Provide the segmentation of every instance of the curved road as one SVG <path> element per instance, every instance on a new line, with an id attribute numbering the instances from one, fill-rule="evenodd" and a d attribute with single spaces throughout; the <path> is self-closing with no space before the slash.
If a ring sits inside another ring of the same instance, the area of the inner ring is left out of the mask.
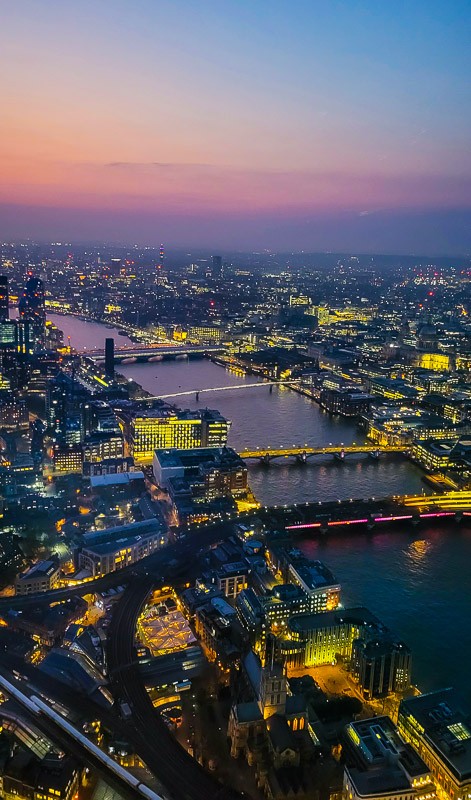
<path id="1" fill-rule="evenodd" d="M 186 752 L 170 733 L 152 704 L 140 674 L 134 642 L 137 619 L 141 609 L 154 584 L 152 579 L 133 581 L 114 610 L 108 638 L 108 671 L 114 696 L 129 704 L 132 714 L 132 723 L 140 734 L 142 741 L 136 748 L 148 767 L 156 776 L 174 800 L 235 800 L 241 796 L 219 783 L 201 767 L 199 763 Z"/>
<path id="2" fill-rule="evenodd" d="M 0 597 L 0 611 L 22 608 L 32 605 L 47 604 L 65 600 L 75 596 L 81 596 L 103 591 L 115 586 L 126 583 L 136 575 L 144 576 L 150 571 L 157 575 L 171 578 L 172 571 L 172 562 L 177 561 L 183 567 L 185 560 L 189 561 L 198 550 L 233 534 L 232 525 L 225 522 L 221 523 L 217 522 L 191 531 L 191 540 L 183 537 L 175 543 L 166 546 L 136 563 L 79 585 L 26 595 L 8 596 Z M 239 518 L 242 523 L 250 516 L 241 514 Z M 231 522 L 237 522 L 236 517 Z"/>

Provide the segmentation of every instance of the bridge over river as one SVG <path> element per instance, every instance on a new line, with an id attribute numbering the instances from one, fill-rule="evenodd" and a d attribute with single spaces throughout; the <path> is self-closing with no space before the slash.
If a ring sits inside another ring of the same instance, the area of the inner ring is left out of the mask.
<path id="1" fill-rule="evenodd" d="M 115 363 L 155 362 L 167 359 L 172 359 L 198 357 L 203 357 L 206 355 L 220 353 L 225 350 L 225 347 L 220 345 L 174 345 L 176 346 L 158 344 L 154 345 L 146 345 L 126 346 L 122 348 L 116 348 L 114 352 L 114 359 Z M 105 351 L 102 349 L 90 349 L 88 350 L 77 351 L 79 355 L 89 358 L 98 363 L 104 363 L 105 359 Z"/>
<path id="2" fill-rule="evenodd" d="M 279 458 L 286 458 L 292 456 L 299 461 L 304 463 L 310 458 L 317 455 L 331 455 L 340 461 L 344 460 L 346 455 L 351 454 L 360 454 L 365 453 L 375 458 L 379 457 L 380 453 L 402 453 L 406 452 L 404 446 L 387 446 L 376 444 L 354 444 L 346 446 L 342 444 L 334 445 L 314 447 L 303 446 L 299 447 L 283 448 L 263 448 L 241 451 L 239 454 L 243 460 L 252 459 L 257 459 L 264 463 L 268 464 L 271 460 Z"/>

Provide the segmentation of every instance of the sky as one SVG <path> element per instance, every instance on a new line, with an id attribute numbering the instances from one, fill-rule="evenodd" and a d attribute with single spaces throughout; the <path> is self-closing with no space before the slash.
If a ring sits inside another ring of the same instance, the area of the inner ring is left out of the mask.
<path id="1" fill-rule="evenodd" d="M 2 31 L 0 53 L 0 239 L 92 240 L 238 249 L 319 250 L 439 254 L 470 254 L 471 250 L 471 10 L 468 0 L 103 0 L 0 0 Z"/>

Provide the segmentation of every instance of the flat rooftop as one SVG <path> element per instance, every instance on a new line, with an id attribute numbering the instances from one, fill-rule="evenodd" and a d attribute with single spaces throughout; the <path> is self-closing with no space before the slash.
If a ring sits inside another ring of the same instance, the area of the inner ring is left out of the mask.
<path id="1" fill-rule="evenodd" d="M 337 585 L 337 583 L 332 573 L 318 561 L 313 563 L 294 567 L 295 570 L 304 583 L 312 590 Z"/>
<path id="2" fill-rule="evenodd" d="M 366 719 L 351 723 L 348 727 L 357 734 L 359 741 L 355 746 L 361 748 L 363 758 L 370 764 L 387 763 L 390 755 L 396 756 L 411 778 L 420 776 L 429 773 L 429 768 L 415 750 L 400 737 L 397 727 L 388 716 L 381 716 Z"/>
<path id="3" fill-rule="evenodd" d="M 463 709 L 455 689 L 447 688 L 401 701 L 400 711 L 406 716 L 412 716 L 423 730 L 423 735 L 449 767 L 451 771 L 459 781 L 469 780 L 471 776 L 471 721 L 468 709 Z"/>
<path id="4" fill-rule="evenodd" d="M 315 630 L 339 626 L 344 624 L 361 625 L 370 625 L 375 626 L 380 625 L 379 621 L 369 610 L 364 607 L 356 607 L 349 609 L 344 609 L 324 612 L 319 614 L 305 614 L 299 615 L 290 619 L 289 624 L 290 629 L 300 634 L 309 632 Z"/>
<path id="5" fill-rule="evenodd" d="M 144 541 L 151 536 L 158 535 L 158 531 L 153 531 L 147 533 L 137 534 L 133 536 L 124 537 L 119 539 L 109 539 L 95 543 L 84 543 L 83 550 L 85 552 L 90 552 L 98 555 L 102 555 L 115 552 L 118 550 L 131 547 L 140 541 Z"/>
<path id="6" fill-rule="evenodd" d="M 151 518 L 134 522 L 95 531 L 90 531 L 84 534 L 82 538 L 82 544 L 86 547 L 101 541 L 110 540 L 114 540 L 128 536 L 139 534 L 145 536 L 151 533 L 156 533 L 162 530 L 162 525 L 156 518 Z"/>
<path id="7" fill-rule="evenodd" d="M 389 794 L 410 789 L 415 778 L 429 775 L 430 770 L 410 745 L 402 740 L 395 725 L 389 717 L 382 716 L 351 723 L 346 730 L 350 751 L 354 756 L 355 766 L 349 765 L 348 771 L 358 793 L 363 796 Z M 360 767 L 356 766 L 360 762 Z"/>
<path id="8" fill-rule="evenodd" d="M 134 481 L 143 480 L 145 476 L 143 472 L 139 471 L 135 471 L 131 472 L 127 472 L 107 474 L 92 476 L 90 479 L 91 488 L 100 488 L 118 485 L 129 485 Z"/>
<path id="9" fill-rule="evenodd" d="M 189 450 L 161 449 L 155 449 L 154 454 L 161 467 L 177 467 L 189 469 L 193 467 L 197 467 L 206 463 L 240 463 L 241 467 L 246 465 L 235 450 L 231 448 L 194 448 Z"/>
<path id="10" fill-rule="evenodd" d="M 308 558 L 295 547 L 285 552 L 283 560 L 293 574 L 297 575 L 311 591 L 329 586 L 337 586 L 338 584 L 332 572 L 319 560 L 312 561 Z"/>

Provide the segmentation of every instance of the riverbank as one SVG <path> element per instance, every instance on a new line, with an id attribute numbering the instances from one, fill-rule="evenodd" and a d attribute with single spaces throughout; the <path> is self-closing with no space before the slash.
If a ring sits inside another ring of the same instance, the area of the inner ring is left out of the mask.
<path id="1" fill-rule="evenodd" d="M 264 382 L 260 376 L 241 375 L 206 359 L 197 361 L 186 360 L 120 365 L 118 370 L 128 383 L 130 379 L 146 393 L 152 396 L 194 390 L 195 395 L 187 395 L 179 405 L 194 410 L 207 407 L 216 408 L 232 423 L 228 444 L 238 452 L 253 448 L 307 446 L 316 447 L 340 443 L 346 446 L 364 441 L 364 437 L 351 420 L 330 416 L 309 398 L 284 386 L 266 387 L 247 391 L 204 393 L 196 400 L 196 389 L 213 389 L 228 385 L 241 386 L 245 383 Z M 303 465 L 284 459 L 272 462 L 268 468 L 258 463 L 249 463 L 249 485 L 262 504 L 270 505 L 317 500 L 323 501 L 354 497 L 376 497 L 388 494 L 420 493 L 424 487 L 421 470 L 407 461 L 387 456 L 374 460 L 364 456 L 348 456 L 342 464 L 329 457 L 318 457 Z M 71 343 L 77 350 L 103 348 L 105 338 L 119 335 L 97 323 L 80 320 L 76 317 L 58 316 L 54 319 L 51 314 L 52 321 L 63 330 L 65 337 L 71 335 Z"/>
<path id="2" fill-rule="evenodd" d="M 459 525 L 450 517 L 423 518 L 415 525 L 407 521 L 381 522 L 371 529 L 365 524 L 329 526 L 327 534 L 320 534 L 318 528 L 298 529 L 294 542 L 309 558 L 321 560 L 330 568 L 341 585 L 343 607 L 365 605 L 413 649 L 413 680 L 423 692 L 453 684 L 471 701 L 467 666 L 471 659 L 471 638 L 463 634 L 463 621 L 471 617 L 471 586 L 468 575 L 471 558 L 471 527 L 465 517 Z M 305 504 L 307 500 L 316 505 L 344 498 L 376 498 L 386 495 L 421 494 L 424 488 L 423 471 L 399 456 L 372 459 L 349 456 L 343 464 L 328 458 L 305 464 L 294 463 L 289 459 L 272 462 L 269 467 L 256 463 L 249 465 L 249 483 L 264 505 Z M 202 395 L 205 404 L 196 401 L 194 395 L 185 399 L 185 406 L 193 409 L 211 405 L 233 422 L 228 443 L 239 451 L 252 447 L 308 444 L 314 446 L 360 441 L 357 428 L 350 421 L 331 417 L 309 398 L 283 387 L 275 387 L 270 395 L 268 387 L 253 391 Z M 152 395 L 253 381 L 254 377 L 237 375 L 207 361 L 126 365 L 119 369 L 126 379 L 132 378 Z M 108 329 L 95 329 L 95 323 L 61 317 L 59 327 L 79 343 L 103 344 Z M 459 660 L 455 657 L 457 641 L 460 645 Z"/>

